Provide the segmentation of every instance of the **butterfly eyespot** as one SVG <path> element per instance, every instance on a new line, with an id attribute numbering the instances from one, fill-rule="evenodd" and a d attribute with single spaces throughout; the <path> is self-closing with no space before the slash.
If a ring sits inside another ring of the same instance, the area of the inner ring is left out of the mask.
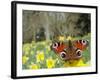
<path id="1" fill-rule="evenodd" d="M 86 40 L 82 40 L 82 44 L 85 45 L 87 44 L 87 41 Z"/>
<path id="2" fill-rule="evenodd" d="M 82 57 L 82 51 L 81 50 L 77 50 L 76 53 L 77 57 Z"/>
<path id="3" fill-rule="evenodd" d="M 52 45 L 53 48 L 57 48 L 58 47 L 58 43 L 57 42 Z"/>
<path id="4" fill-rule="evenodd" d="M 66 58 L 66 53 L 65 52 L 61 52 L 60 55 L 61 59 L 65 60 Z"/>

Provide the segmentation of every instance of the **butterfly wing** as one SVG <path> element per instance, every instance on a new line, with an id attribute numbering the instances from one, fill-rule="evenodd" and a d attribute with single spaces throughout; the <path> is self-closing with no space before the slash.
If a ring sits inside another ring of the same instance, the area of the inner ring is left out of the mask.
<path id="1" fill-rule="evenodd" d="M 86 49 L 88 45 L 88 41 L 86 40 L 77 40 L 73 42 L 75 47 L 83 51 L 84 50 Z"/>
<path id="2" fill-rule="evenodd" d="M 55 42 L 51 45 L 51 49 L 55 52 L 59 54 L 61 52 L 66 48 L 68 47 L 62 42 Z"/>

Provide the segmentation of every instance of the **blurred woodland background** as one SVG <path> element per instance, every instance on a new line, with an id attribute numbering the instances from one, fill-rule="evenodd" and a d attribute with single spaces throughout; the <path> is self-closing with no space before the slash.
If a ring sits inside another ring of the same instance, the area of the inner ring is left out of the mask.
<path id="1" fill-rule="evenodd" d="M 25 43 L 33 41 L 33 40 L 37 42 L 37 41 L 50 40 L 56 39 L 59 36 L 70 36 L 74 37 L 81 36 L 81 37 L 88 34 L 88 32 L 89 34 L 91 29 L 90 26 L 91 26 L 90 23 L 90 14 L 81 13 L 77 13 L 61 12 L 51 12 L 39 11 L 23 10 L 23 43 Z"/>

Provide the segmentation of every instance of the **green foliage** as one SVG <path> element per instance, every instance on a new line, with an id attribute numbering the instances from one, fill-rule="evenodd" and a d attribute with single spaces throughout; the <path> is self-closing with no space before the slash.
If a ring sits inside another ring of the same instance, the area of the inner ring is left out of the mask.
<path id="1" fill-rule="evenodd" d="M 58 68 L 63 67 L 64 62 L 50 49 L 51 41 L 43 41 L 35 43 L 33 40 L 31 43 L 29 43 L 23 44 L 23 55 L 24 59 L 23 57 L 23 63 L 22 68 L 25 69 L 36 69 L 38 66 L 39 69 L 46 68 Z M 89 47 L 83 52 L 83 56 L 84 60 L 85 63 L 90 62 L 90 54 L 91 56 L 90 51 L 90 44 Z M 80 39 L 85 39 L 89 41 L 89 44 L 91 42 L 90 39 L 90 34 L 87 35 L 83 37 L 78 37 L 74 38 L 75 40 Z M 49 65 L 49 61 L 50 62 L 52 66 Z M 35 63 L 35 68 L 34 66 Z M 33 68 L 32 66 L 33 64 Z"/>

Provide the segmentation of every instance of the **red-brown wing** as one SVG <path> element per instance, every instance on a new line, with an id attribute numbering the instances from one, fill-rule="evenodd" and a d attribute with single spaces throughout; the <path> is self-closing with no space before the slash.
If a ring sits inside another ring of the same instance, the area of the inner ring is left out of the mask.
<path id="1" fill-rule="evenodd" d="M 87 48 L 88 42 L 87 40 L 77 40 L 73 42 L 75 47 L 78 48 L 83 51 L 84 50 Z"/>
<path id="2" fill-rule="evenodd" d="M 62 51 L 66 48 L 68 47 L 64 44 L 60 45 L 56 50 L 57 53 L 63 52 Z"/>
<path id="3" fill-rule="evenodd" d="M 67 47 L 63 42 L 56 42 L 54 43 L 53 43 L 51 47 L 52 47 L 52 50 L 59 54 L 61 52 Z"/>

